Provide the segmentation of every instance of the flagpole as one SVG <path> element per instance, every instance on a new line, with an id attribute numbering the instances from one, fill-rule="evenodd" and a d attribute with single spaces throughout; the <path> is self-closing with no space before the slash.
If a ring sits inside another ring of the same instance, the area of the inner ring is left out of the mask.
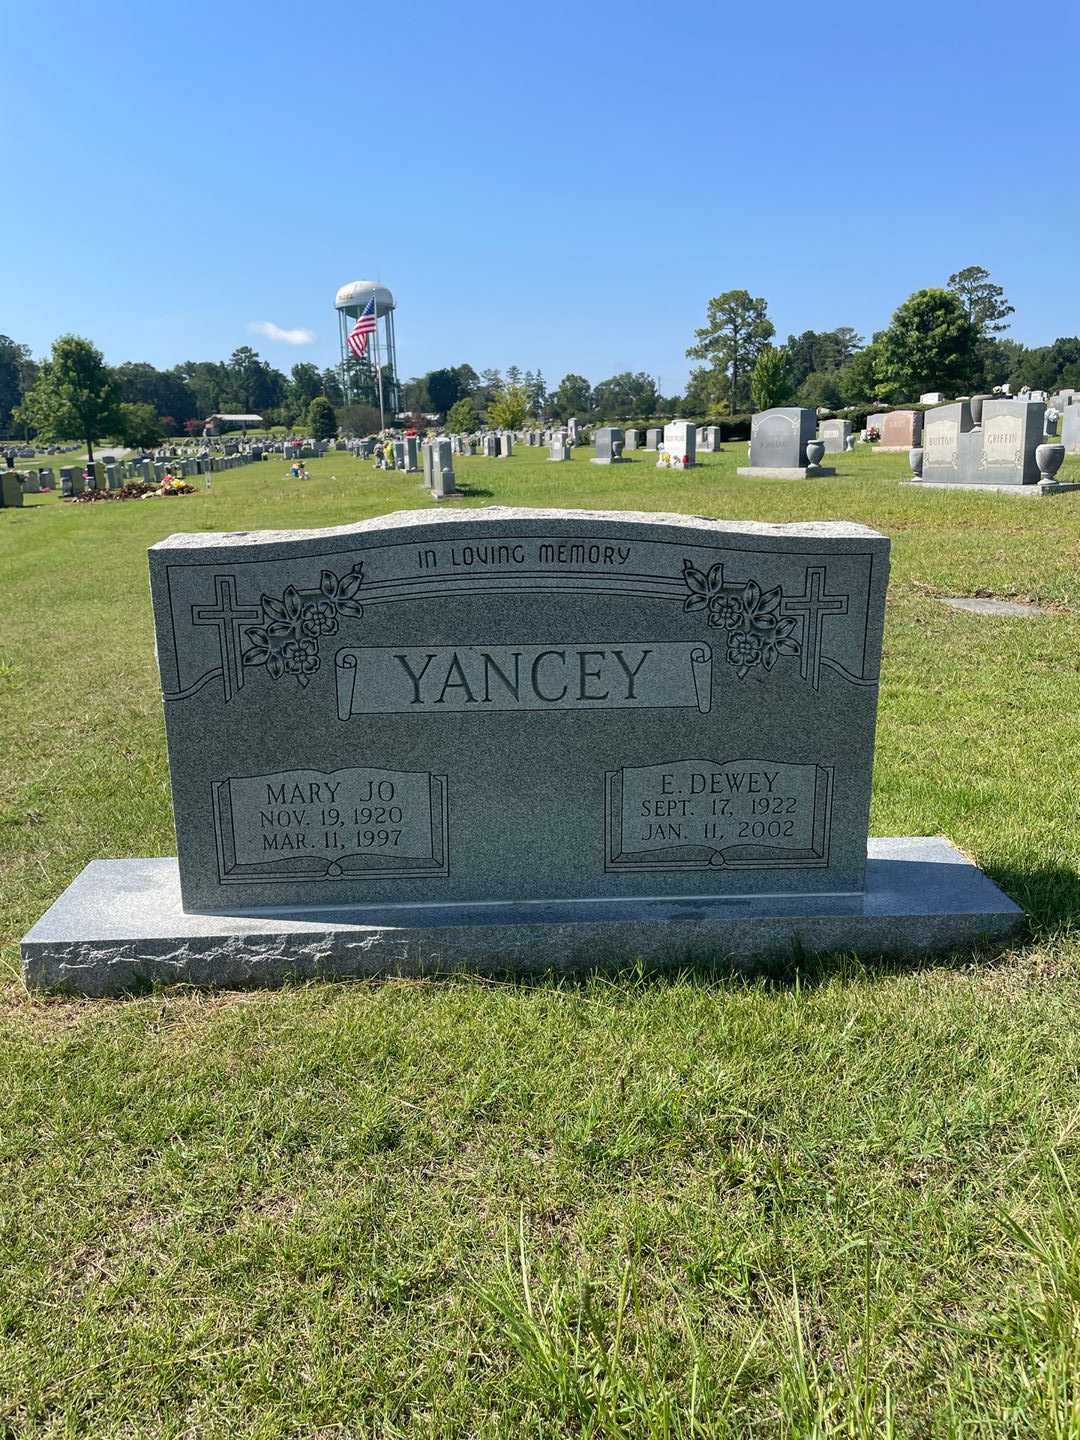
<path id="1" fill-rule="evenodd" d="M 374 333 L 376 365 L 380 418 L 380 430 L 385 431 L 385 424 L 384 407 L 379 346 L 378 317 L 377 297 L 373 296 L 375 327 Z"/>

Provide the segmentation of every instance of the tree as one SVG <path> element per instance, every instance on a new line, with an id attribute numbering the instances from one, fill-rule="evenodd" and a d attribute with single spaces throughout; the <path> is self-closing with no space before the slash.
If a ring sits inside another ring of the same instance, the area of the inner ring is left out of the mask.
<path id="1" fill-rule="evenodd" d="M 495 428 L 512 429 L 520 428 L 524 424 L 528 411 L 528 396 L 523 386 L 507 386 L 488 407 L 488 423 Z"/>
<path id="2" fill-rule="evenodd" d="M 976 377 L 978 368 L 977 342 L 978 330 L 956 294 L 942 289 L 924 289 L 916 292 L 898 307 L 881 341 L 881 379 L 904 398 L 916 398 L 922 389 L 936 389 L 953 394 L 965 391 Z"/>
<path id="3" fill-rule="evenodd" d="M 456 372 L 451 369 L 440 369 L 429 373 L 426 377 L 426 388 L 431 410 L 445 415 L 462 395 L 461 382 Z"/>
<path id="4" fill-rule="evenodd" d="M 305 418 L 307 427 L 312 437 L 317 440 L 326 440 L 334 437 L 337 432 L 337 420 L 334 409 L 325 397 L 321 395 L 314 398 L 309 404 Z"/>
<path id="5" fill-rule="evenodd" d="M 480 387 L 481 383 L 480 377 L 474 369 L 469 364 L 463 364 L 455 367 L 454 372 L 458 379 L 461 396 L 473 395 Z"/>
<path id="6" fill-rule="evenodd" d="M 241 346 L 235 350 L 228 361 L 224 400 L 241 413 L 258 413 L 281 404 L 285 399 L 288 387 L 284 376 L 259 357 L 251 347 Z"/>
<path id="7" fill-rule="evenodd" d="M 731 290 L 708 300 L 706 325 L 695 331 L 698 342 L 687 350 L 688 357 L 705 360 L 730 377 L 732 406 L 735 411 L 748 400 L 749 376 L 760 350 L 772 339 L 776 329 L 767 317 L 767 304 L 763 298 L 754 298 L 745 290 Z"/>
<path id="8" fill-rule="evenodd" d="M 446 416 L 446 427 L 449 432 L 460 434 L 474 432 L 479 426 L 479 418 L 472 400 L 469 396 L 464 396 L 452 405 Z"/>
<path id="9" fill-rule="evenodd" d="M 16 342 L 6 335 L 0 335 L 0 436 L 8 435 L 13 414 L 32 385 L 36 370 L 28 347 Z"/>
<path id="10" fill-rule="evenodd" d="M 380 430 L 380 416 L 377 408 L 365 403 L 353 403 L 336 411 L 340 432 L 355 435 L 373 435 Z"/>
<path id="11" fill-rule="evenodd" d="M 404 411 L 419 415 L 433 408 L 428 392 L 426 377 L 414 377 L 403 382 L 401 389 L 401 401 Z"/>
<path id="12" fill-rule="evenodd" d="M 728 398 L 730 383 L 723 372 L 705 367 L 696 367 L 691 370 L 682 405 L 683 412 L 691 416 L 718 417 L 731 413 Z"/>
<path id="13" fill-rule="evenodd" d="M 531 371 L 526 373 L 525 380 L 525 386 L 529 399 L 530 414 L 539 419 L 543 417 L 547 396 L 546 384 L 542 373 L 538 370 L 535 374 Z"/>
<path id="14" fill-rule="evenodd" d="M 57 338 L 52 347 L 51 358 L 41 365 L 37 378 L 20 409 L 41 437 L 48 439 L 79 439 L 85 441 L 89 458 L 92 463 L 94 440 L 116 430 L 119 419 L 118 388 L 99 350 L 87 339 L 70 334 Z"/>
<path id="15" fill-rule="evenodd" d="M 153 405 L 144 403 L 120 403 L 118 407 L 118 420 L 113 434 L 117 443 L 140 450 L 150 449 L 158 445 L 164 437 L 164 429 L 161 419 Z"/>
<path id="16" fill-rule="evenodd" d="M 592 390 L 587 378 L 571 372 L 563 377 L 554 394 L 552 406 L 555 416 L 560 419 L 568 419 L 574 416 L 587 416 L 592 408 Z"/>
<path id="17" fill-rule="evenodd" d="M 337 371 L 332 368 L 327 368 L 322 373 L 320 380 L 321 393 L 336 410 L 345 404 L 340 378 Z"/>
<path id="18" fill-rule="evenodd" d="M 865 344 L 864 338 L 858 334 L 854 328 L 849 326 L 842 326 L 831 332 L 836 344 L 837 360 L 838 369 L 849 364 L 856 354 L 862 350 Z"/>
<path id="19" fill-rule="evenodd" d="M 785 348 L 767 345 L 758 354 L 751 376 L 751 388 L 752 400 L 755 410 L 766 410 L 783 404 L 790 395 L 791 387 L 788 372 L 788 356 Z"/>
<path id="20" fill-rule="evenodd" d="M 841 393 L 839 382 L 840 371 L 834 369 L 811 372 L 804 380 L 797 393 L 798 405 L 810 408 L 819 408 L 834 409 L 841 403 Z"/>
<path id="21" fill-rule="evenodd" d="M 1049 390 L 1057 389 L 1064 385 L 1075 386 L 1080 376 L 1080 337 L 1059 337 L 1050 345 L 1022 350 L 1012 363 L 1008 377 L 1011 384 L 1016 388 L 1027 386 Z"/>
<path id="22" fill-rule="evenodd" d="M 592 403 L 594 412 L 603 416 L 613 418 L 652 417 L 656 411 L 658 395 L 654 379 L 645 372 L 623 372 L 599 383 L 593 390 Z"/>
<path id="23" fill-rule="evenodd" d="M 227 367 L 219 362 L 198 362 L 186 361 L 174 368 L 173 374 L 178 376 L 187 388 L 195 408 L 195 417 L 203 418 L 226 409 L 225 396 L 227 377 Z"/>
<path id="24" fill-rule="evenodd" d="M 151 406 L 159 417 L 172 416 L 175 424 L 195 417 L 196 398 L 189 384 L 175 371 L 161 371 L 148 362 L 125 362 L 113 370 L 121 402 L 126 404 Z"/>
<path id="25" fill-rule="evenodd" d="M 481 385 L 490 397 L 498 393 L 503 389 L 503 382 L 500 371 L 496 368 L 490 368 L 482 371 L 480 375 Z"/>
<path id="26" fill-rule="evenodd" d="M 790 357 L 789 366 L 792 388 L 796 391 L 811 372 L 839 369 L 848 364 L 865 342 L 852 327 L 843 326 L 828 332 L 805 331 L 798 336 L 789 335 L 786 345 Z"/>
<path id="27" fill-rule="evenodd" d="M 1006 301 L 1004 288 L 993 283 L 987 270 L 980 266 L 970 266 L 949 276 L 947 289 L 959 299 L 980 336 L 988 336 L 1008 329 L 1007 317 L 1014 313 L 1014 307 Z"/>
<path id="28" fill-rule="evenodd" d="M 304 413 L 314 398 L 322 393 L 322 383 L 318 367 L 309 362 L 295 364 L 291 369 L 288 391 L 288 403 L 296 413 Z"/>
<path id="29" fill-rule="evenodd" d="M 511 365 L 507 370 L 505 378 L 505 385 L 516 387 L 523 385 L 523 377 L 520 368 L 515 365 Z"/>
<path id="30" fill-rule="evenodd" d="M 847 365 L 836 374 L 836 384 L 843 402 L 848 405 L 856 405 L 876 403 L 888 397 L 881 393 L 881 379 L 880 374 L 881 352 L 880 344 L 875 342 L 859 351 Z"/>

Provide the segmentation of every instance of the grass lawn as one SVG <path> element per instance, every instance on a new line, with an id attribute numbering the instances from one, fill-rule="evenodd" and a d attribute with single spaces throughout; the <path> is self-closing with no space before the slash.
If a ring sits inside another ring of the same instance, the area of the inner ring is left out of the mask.
<path id="1" fill-rule="evenodd" d="M 802 483 L 738 480 L 741 442 L 684 475 L 666 476 L 640 451 L 624 466 L 554 465 L 522 446 L 509 461 L 456 460 L 465 506 L 499 503 L 669 510 L 729 518 L 862 520 L 893 537 L 872 825 L 875 835 L 946 833 L 1032 913 L 1030 941 L 1005 955 L 958 954 L 921 967 L 867 966 L 839 956 L 766 983 L 709 973 L 510 985 L 473 980 L 322 984 L 248 995 L 171 992 L 115 1003 L 27 995 L 17 977 L 17 939 L 91 858 L 175 853 L 144 552 L 171 531 L 327 526 L 427 503 L 416 476 L 384 475 L 342 453 L 308 462 L 309 482 L 290 480 L 280 459 L 218 475 L 208 495 L 80 506 L 32 495 L 0 525 L 0 1437 L 301 1437 L 1080 1436 L 1080 494 L 1034 501 L 905 490 L 906 458 L 861 452 L 834 457 L 836 478 Z M 981 593 L 1036 600 L 1048 613 L 1018 620 L 949 611 L 934 596 Z"/>

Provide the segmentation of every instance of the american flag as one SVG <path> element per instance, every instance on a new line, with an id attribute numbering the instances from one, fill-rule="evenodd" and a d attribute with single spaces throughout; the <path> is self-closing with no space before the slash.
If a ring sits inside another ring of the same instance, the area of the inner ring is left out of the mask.
<path id="1" fill-rule="evenodd" d="M 377 324 L 375 312 L 374 296 L 368 303 L 347 338 L 347 344 L 357 359 L 363 359 L 365 354 L 370 336 L 375 332 Z"/>

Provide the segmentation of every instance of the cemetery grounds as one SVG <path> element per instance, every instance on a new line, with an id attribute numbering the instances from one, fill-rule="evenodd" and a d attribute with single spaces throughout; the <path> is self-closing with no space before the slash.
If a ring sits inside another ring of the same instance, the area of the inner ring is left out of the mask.
<path id="1" fill-rule="evenodd" d="M 491 503 L 669 510 L 734 519 L 863 521 L 893 538 L 871 834 L 947 834 L 1031 913 L 1031 939 L 1004 954 L 960 953 L 916 966 L 796 957 L 784 971 L 748 981 L 716 968 L 508 983 L 475 978 L 311 984 L 263 994 L 161 992 L 108 1003 L 27 994 L 18 977 L 17 941 L 90 859 L 175 853 L 146 564 L 147 546 L 171 532 L 331 526 L 426 503 L 416 475 L 384 474 L 341 452 L 308 463 L 308 482 L 290 480 L 280 459 L 214 476 L 213 491 L 183 498 L 70 505 L 44 494 L 0 515 L 0 909 L 0 1436 L 403 1436 L 1074 1436 L 1080 1433 L 1080 798 L 1080 493 L 1043 501 L 905 489 L 906 457 L 859 452 L 828 457 L 836 478 L 803 482 L 736 479 L 746 443 L 733 441 L 688 474 L 659 473 L 649 451 L 608 469 L 518 446 L 510 460 L 454 459 L 464 507 Z M 934 597 L 981 594 L 1037 602 L 1042 613 L 1006 619 L 953 612 Z M 1060 479 L 1080 479 L 1080 458 L 1069 458 Z"/>

